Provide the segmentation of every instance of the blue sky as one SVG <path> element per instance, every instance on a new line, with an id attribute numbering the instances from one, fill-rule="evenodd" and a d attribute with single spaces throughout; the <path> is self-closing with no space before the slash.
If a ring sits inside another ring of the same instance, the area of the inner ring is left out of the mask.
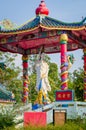
<path id="1" fill-rule="evenodd" d="M 86 0 L 45 0 L 46 4 L 50 11 L 49 17 L 50 16 L 52 17 L 63 21 L 72 22 L 80 21 L 82 19 L 82 15 L 84 18 L 86 15 L 86 10 L 85 12 L 86 4 Z M 35 16 L 35 10 L 38 6 L 40 2 L 40 0 L 30 0 L 32 1 L 28 0 L 0 0 L 0 11 L 1 15 L 0 16 L 0 20 L 5 19 L 3 18 L 7 18 L 18 24 L 21 24 L 25 22 L 31 18 Z"/>
<path id="2" fill-rule="evenodd" d="M 49 10 L 49 16 L 62 21 L 67 22 L 78 22 L 82 20 L 82 17 L 86 17 L 86 0 L 45 0 L 45 2 Z M 22 24 L 35 16 L 35 10 L 38 6 L 41 0 L 0 0 L 0 21 L 1 21 L 6 18 L 10 20 L 18 25 Z M 83 54 L 81 50 L 77 50 L 79 51 L 69 52 L 74 54 L 76 60 L 73 66 L 70 71 L 74 71 L 72 70 L 76 69 L 80 67 L 83 67 L 83 60 L 82 62 L 81 58 Z M 52 62 L 56 62 L 60 67 L 60 54 L 54 54 L 49 56 L 51 56 L 51 58 Z M 16 62 L 17 65 L 19 60 L 17 61 Z M 18 58 L 20 58 L 19 56 Z M 21 62 L 20 63 L 21 65 Z"/>

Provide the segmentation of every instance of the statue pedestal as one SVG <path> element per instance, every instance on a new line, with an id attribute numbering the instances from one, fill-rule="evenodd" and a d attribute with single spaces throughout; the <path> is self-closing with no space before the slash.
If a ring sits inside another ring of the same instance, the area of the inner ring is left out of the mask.
<path id="1" fill-rule="evenodd" d="M 43 126 L 43 127 L 47 125 L 47 117 L 46 112 L 25 112 L 24 115 L 24 125 L 25 127 L 30 126 L 35 126 L 36 127 Z"/>

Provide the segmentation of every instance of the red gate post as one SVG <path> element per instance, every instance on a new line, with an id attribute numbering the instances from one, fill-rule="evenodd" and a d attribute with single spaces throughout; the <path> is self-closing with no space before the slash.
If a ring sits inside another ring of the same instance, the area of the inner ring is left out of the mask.
<path id="1" fill-rule="evenodd" d="M 63 35 L 62 33 L 60 37 L 61 51 L 61 90 L 67 90 L 68 88 L 68 68 L 67 55 L 67 44 L 68 38 L 67 34 L 63 33 Z"/>
<path id="2" fill-rule="evenodd" d="M 27 104 L 28 102 L 28 93 L 29 91 L 28 86 L 29 82 L 28 75 L 28 55 L 24 55 L 22 56 L 23 68 L 23 102 Z"/>
<path id="3" fill-rule="evenodd" d="M 86 48 L 83 49 L 84 54 L 84 58 L 83 56 L 84 62 L 84 90 L 83 94 L 84 98 L 84 101 L 86 101 Z"/>

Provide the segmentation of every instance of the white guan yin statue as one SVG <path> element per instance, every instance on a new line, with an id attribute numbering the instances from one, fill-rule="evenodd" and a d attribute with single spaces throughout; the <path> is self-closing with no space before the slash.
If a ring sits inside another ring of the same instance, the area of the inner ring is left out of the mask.
<path id="1" fill-rule="evenodd" d="M 46 104 L 50 102 L 49 98 L 48 97 L 48 91 L 51 91 L 51 88 L 49 83 L 48 78 L 49 67 L 47 63 L 43 60 L 44 54 L 42 54 L 41 57 L 41 59 L 36 62 L 36 66 L 35 67 L 37 75 L 36 90 L 38 92 L 38 96 L 36 101 L 40 104 Z"/>

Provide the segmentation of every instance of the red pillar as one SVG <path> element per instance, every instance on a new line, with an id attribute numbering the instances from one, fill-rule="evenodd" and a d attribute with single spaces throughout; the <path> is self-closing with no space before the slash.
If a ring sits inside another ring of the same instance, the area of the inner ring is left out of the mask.
<path id="1" fill-rule="evenodd" d="M 60 37 L 61 51 L 61 90 L 67 90 L 68 88 L 68 67 L 67 54 L 67 43 L 68 39 L 67 34 L 63 33 L 63 35 L 62 33 Z"/>
<path id="2" fill-rule="evenodd" d="M 26 103 L 28 102 L 28 91 L 29 93 L 28 86 L 29 82 L 28 77 L 28 55 L 24 55 L 22 56 L 23 68 L 23 102 Z"/>
<path id="3" fill-rule="evenodd" d="M 84 59 L 83 57 L 84 61 L 84 94 L 83 92 L 84 96 L 84 101 L 86 101 L 86 48 L 83 50 L 84 54 Z"/>

